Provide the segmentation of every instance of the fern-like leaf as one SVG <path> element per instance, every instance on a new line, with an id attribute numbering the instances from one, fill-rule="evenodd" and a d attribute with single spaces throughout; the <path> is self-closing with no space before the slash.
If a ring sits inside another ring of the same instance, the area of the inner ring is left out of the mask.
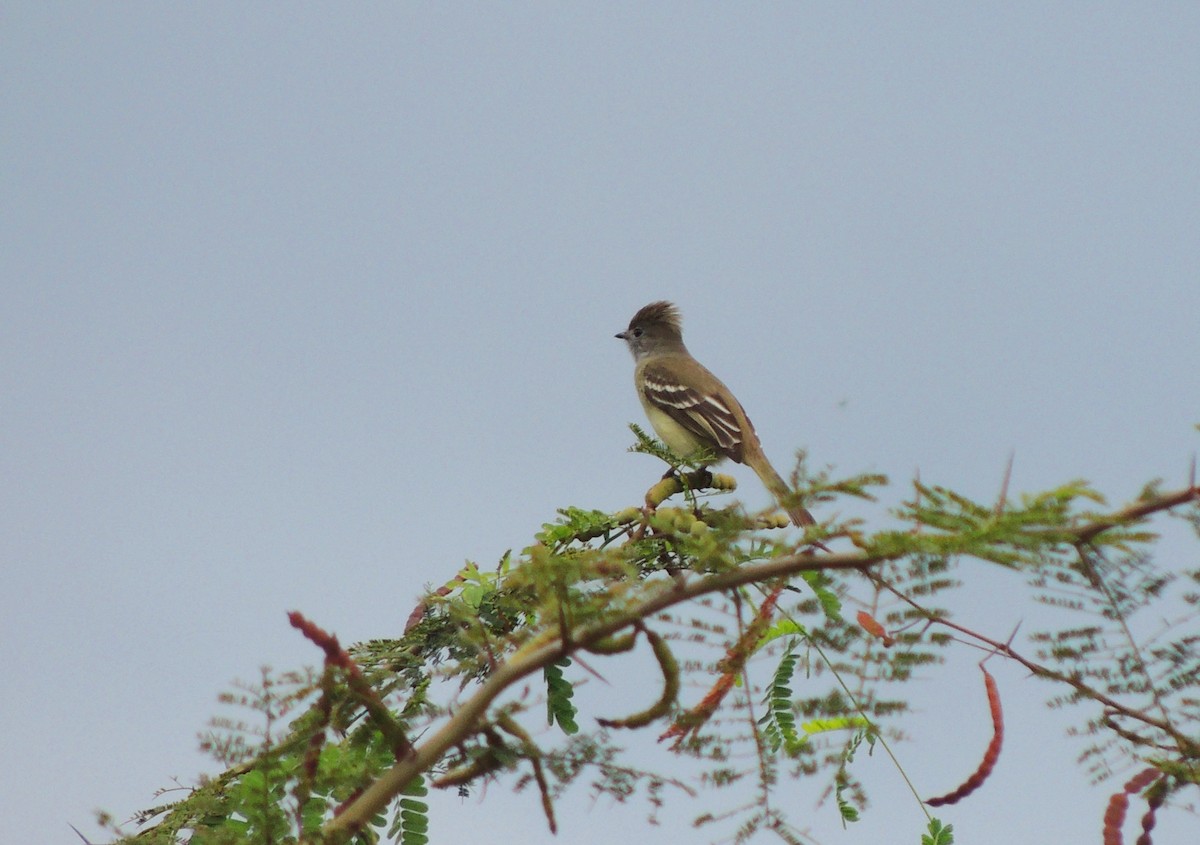
<path id="1" fill-rule="evenodd" d="M 562 658 L 553 664 L 547 665 L 544 670 L 544 675 L 547 685 L 547 718 L 550 725 L 558 723 L 564 733 L 570 735 L 579 732 L 579 726 L 575 720 L 577 710 L 572 701 L 574 692 L 572 684 L 565 679 L 562 668 L 571 665 L 570 658 Z"/>

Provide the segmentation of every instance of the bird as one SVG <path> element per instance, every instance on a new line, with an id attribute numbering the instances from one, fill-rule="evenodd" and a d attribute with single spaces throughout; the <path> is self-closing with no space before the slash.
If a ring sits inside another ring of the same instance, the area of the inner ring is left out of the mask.
<path id="1" fill-rule="evenodd" d="M 806 509 L 793 503 L 794 494 L 766 457 L 754 427 L 740 403 L 727 386 L 691 355 L 683 342 L 680 312 L 672 302 L 656 301 L 638 310 L 625 330 L 614 336 L 626 342 L 635 360 L 635 385 L 645 414 L 660 439 L 675 453 L 686 460 L 705 455 L 716 455 L 713 465 L 727 459 L 751 468 L 798 528 L 813 525 L 816 521 Z"/>

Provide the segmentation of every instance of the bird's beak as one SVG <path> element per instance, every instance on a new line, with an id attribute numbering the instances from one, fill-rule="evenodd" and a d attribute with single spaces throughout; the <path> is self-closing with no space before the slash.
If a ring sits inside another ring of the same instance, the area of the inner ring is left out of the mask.
<path id="1" fill-rule="evenodd" d="M 615 338 L 625 340 L 627 339 L 627 332 L 622 332 L 614 335 Z"/>

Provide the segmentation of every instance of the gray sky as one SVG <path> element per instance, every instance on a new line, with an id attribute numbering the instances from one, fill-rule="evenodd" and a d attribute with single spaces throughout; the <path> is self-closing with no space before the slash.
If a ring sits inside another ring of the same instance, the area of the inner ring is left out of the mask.
<path id="1" fill-rule="evenodd" d="M 683 308 L 688 346 L 741 396 L 777 464 L 804 447 L 818 466 L 888 472 L 897 483 L 881 505 L 897 503 L 912 472 L 984 498 L 995 494 L 1009 451 L 1016 451 L 1015 490 L 1032 490 L 1087 476 L 1118 502 L 1158 475 L 1180 485 L 1197 444 L 1200 386 L 1200 7 L 1195 4 L 660 4 L 384 5 L 102 4 L 9 2 L 0 31 L 4 118 L 0 330 L 0 624 L 8 654 L 0 751 L 9 773 L 1 803 L 8 842 L 73 842 L 99 806 L 122 817 L 153 802 L 153 790 L 206 767 L 194 741 L 232 679 L 319 661 L 283 617 L 298 608 L 348 641 L 397 634 L 423 584 L 444 582 L 467 557 L 489 565 L 568 504 L 609 509 L 636 503 L 661 468 L 625 451 L 638 410 L 627 351 L 612 337 L 646 301 L 669 297 Z M 1008 745 L 984 794 L 942 814 L 967 842 L 1096 841 L 1109 785 L 1089 787 L 1063 730 L 1070 717 L 1043 709 L 1046 690 L 1008 666 L 995 668 L 1009 703 Z M 972 771 L 989 730 L 972 654 L 926 684 L 901 758 L 926 795 L 945 791 Z M 864 822 L 844 832 L 811 784 L 787 785 L 792 815 L 831 844 L 916 840 L 922 817 L 893 769 L 877 758 L 862 765 L 876 803 Z M 533 797 L 491 789 L 484 803 L 442 798 L 432 824 L 436 839 L 549 842 Z M 561 841 L 587 843 L 645 835 L 644 808 L 591 804 L 582 787 L 560 809 Z M 1028 613 L 1008 578 L 968 563 L 962 614 L 1001 638 Z M 768 503 L 752 476 L 739 472 L 747 505 Z M 1183 842 L 1183 823 L 1166 818 L 1155 842 Z M 671 841 L 707 842 L 711 835 L 681 826 Z"/>

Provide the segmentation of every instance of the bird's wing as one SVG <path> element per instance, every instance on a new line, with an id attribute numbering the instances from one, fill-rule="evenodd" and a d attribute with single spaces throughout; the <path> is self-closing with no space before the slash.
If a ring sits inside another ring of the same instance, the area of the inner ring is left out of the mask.
<path id="1" fill-rule="evenodd" d="M 744 446 L 742 429 L 736 411 L 729 406 L 729 401 L 719 395 L 706 394 L 682 383 L 665 368 L 650 364 L 644 368 L 642 391 L 647 400 L 706 443 L 710 443 L 718 455 L 742 463 Z"/>

